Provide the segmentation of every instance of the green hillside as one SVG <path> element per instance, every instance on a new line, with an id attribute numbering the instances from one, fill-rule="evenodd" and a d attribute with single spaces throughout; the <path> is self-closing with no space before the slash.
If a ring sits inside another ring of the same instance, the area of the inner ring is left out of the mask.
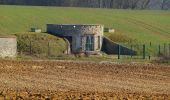
<path id="1" fill-rule="evenodd" d="M 37 27 L 42 28 L 45 33 L 46 29 L 46 24 L 50 23 L 63 24 L 103 24 L 107 27 L 111 27 L 115 29 L 116 30 L 116 34 L 121 34 L 127 36 L 140 43 L 147 43 L 151 42 L 156 44 L 163 43 L 167 42 L 166 43 L 170 42 L 170 11 L 161 11 L 153 10 L 155 11 L 149 10 L 123 10 L 103 9 L 77 8 L 49 7 L 43 7 L 23 6 L 0 6 L 0 34 L 2 35 L 26 32 L 30 31 L 31 26 L 32 27 Z M 105 35 L 111 37 L 113 37 L 111 33 L 110 35 L 106 33 Z"/>
<path id="2" fill-rule="evenodd" d="M 60 56 L 64 54 L 62 53 L 64 53 L 66 49 L 66 45 L 67 45 L 65 41 L 62 38 L 56 37 L 55 36 L 44 33 L 40 33 L 36 34 L 38 33 L 28 32 L 24 32 L 26 33 L 20 33 L 14 34 L 17 36 L 18 44 L 18 54 L 23 55 L 28 55 L 32 56 L 30 55 L 37 57 L 47 57 Z"/>

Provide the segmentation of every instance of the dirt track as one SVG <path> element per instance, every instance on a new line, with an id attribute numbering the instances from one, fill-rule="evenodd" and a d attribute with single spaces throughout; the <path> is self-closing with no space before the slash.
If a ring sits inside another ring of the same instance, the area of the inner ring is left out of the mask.
<path id="1" fill-rule="evenodd" d="M 76 99 L 80 98 L 84 96 L 89 96 L 92 100 L 92 97 L 96 96 L 101 97 L 114 97 L 114 95 L 118 96 L 122 98 L 127 97 L 138 98 L 142 95 L 146 97 L 145 99 L 149 97 L 154 98 L 166 99 L 170 99 L 170 66 L 168 65 L 139 64 L 122 64 L 100 63 L 94 63 L 80 62 L 82 63 L 63 61 L 8 61 L 0 60 L 0 97 L 4 98 L 4 94 L 5 95 L 12 93 L 14 96 L 26 93 L 27 97 L 29 93 L 36 94 L 38 93 L 46 95 L 51 93 L 52 94 L 56 94 L 59 99 L 60 96 L 65 98 L 73 94 L 75 95 L 69 98 L 74 98 L 78 96 Z M 31 95 L 35 97 L 37 96 Z"/>

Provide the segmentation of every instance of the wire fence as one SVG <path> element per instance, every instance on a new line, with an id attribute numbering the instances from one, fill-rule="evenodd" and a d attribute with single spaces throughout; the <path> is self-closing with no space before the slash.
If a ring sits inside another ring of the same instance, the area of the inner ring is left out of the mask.
<path id="1" fill-rule="evenodd" d="M 159 58 L 163 57 L 164 58 L 170 58 L 170 43 L 158 44 L 151 44 L 151 42 L 148 46 L 148 44 L 137 44 L 128 46 L 131 51 L 135 51 L 136 53 L 137 54 L 133 54 L 133 52 L 129 52 L 129 54 L 127 55 L 122 55 L 123 53 L 123 49 L 121 49 L 121 46 L 118 46 L 118 55 L 117 53 L 118 57 L 116 58 L 120 59 L 129 58 L 144 59 Z"/>
<path id="2" fill-rule="evenodd" d="M 161 57 L 165 57 L 170 58 L 170 43 L 158 44 L 151 44 L 151 42 L 148 46 L 148 44 L 135 44 L 126 46 L 131 50 L 127 52 L 129 53 L 127 54 L 123 53 L 125 52 L 123 48 L 119 45 L 116 49 L 118 52 L 115 54 L 113 54 L 116 59 L 149 59 Z M 68 55 L 69 53 L 67 49 L 69 48 L 67 46 L 64 50 L 63 47 L 61 50 L 60 46 L 49 41 L 43 44 L 37 45 L 37 43 L 30 41 L 23 45 L 18 45 L 18 54 L 21 55 L 25 55 L 41 57 L 62 57 L 64 55 Z M 134 55 L 134 51 L 136 52 Z M 72 55 L 74 56 L 73 53 Z M 118 57 L 115 57 L 116 56 Z"/>
<path id="3" fill-rule="evenodd" d="M 29 41 L 22 43 L 18 43 L 18 55 L 23 56 L 27 56 L 42 57 L 58 57 L 62 55 L 67 54 L 67 52 L 66 47 L 60 44 L 59 46 L 58 43 L 54 43 L 52 40 L 52 42 L 50 41 L 44 42 L 46 43 L 42 43 L 35 41 Z"/>

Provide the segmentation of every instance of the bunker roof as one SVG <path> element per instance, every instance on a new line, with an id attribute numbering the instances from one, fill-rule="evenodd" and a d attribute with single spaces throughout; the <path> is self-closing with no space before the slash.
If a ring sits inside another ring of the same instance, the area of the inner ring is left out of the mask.
<path id="1" fill-rule="evenodd" d="M 4 35 L 0 36 L 0 38 L 15 38 L 17 37 L 13 35 L 9 35 L 7 36 L 5 35 L 3 36 Z"/>
<path id="2" fill-rule="evenodd" d="M 58 25 L 71 26 L 104 26 L 101 24 L 46 24 L 49 25 Z"/>

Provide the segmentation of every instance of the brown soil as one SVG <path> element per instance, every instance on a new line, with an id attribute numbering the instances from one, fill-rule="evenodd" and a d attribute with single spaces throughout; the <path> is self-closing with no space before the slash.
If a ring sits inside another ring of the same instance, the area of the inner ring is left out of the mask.
<path id="1" fill-rule="evenodd" d="M 108 99 L 110 100 L 115 99 L 125 99 L 123 100 L 132 99 L 153 99 L 170 100 L 170 65 L 165 65 L 143 64 L 126 64 L 104 63 L 77 62 L 69 61 L 18 61 L 0 60 L 0 100 L 3 99 L 46 99 L 48 100 L 53 99 L 57 99 L 61 100 L 66 99 L 70 100 L 71 99 L 76 100 L 74 99 L 85 100 L 97 99 L 95 100 Z"/>

